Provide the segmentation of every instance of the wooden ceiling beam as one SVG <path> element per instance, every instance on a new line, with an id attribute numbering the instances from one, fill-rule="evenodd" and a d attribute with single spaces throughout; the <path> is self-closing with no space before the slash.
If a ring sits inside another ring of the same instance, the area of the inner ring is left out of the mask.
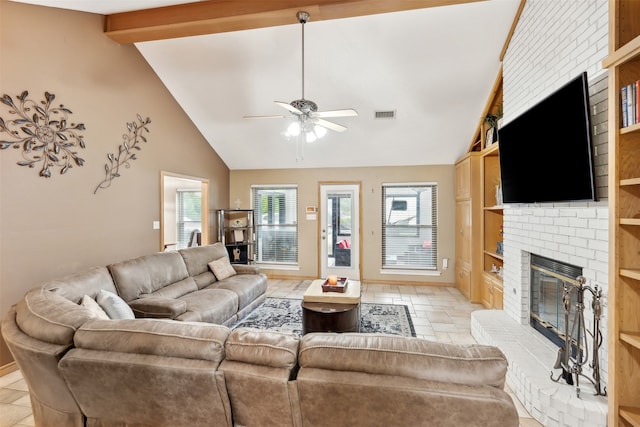
<path id="1" fill-rule="evenodd" d="M 116 42 L 123 44 L 252 29 L 293 24 L 297 23 L 295 16 L 301 9 L 311 14 L 311 21 L 318 21 L 336 19 L 459 4 L 486 0 L 259 0 L 207 0 L 191 3 L 106 15 L 105 34 Z"/>

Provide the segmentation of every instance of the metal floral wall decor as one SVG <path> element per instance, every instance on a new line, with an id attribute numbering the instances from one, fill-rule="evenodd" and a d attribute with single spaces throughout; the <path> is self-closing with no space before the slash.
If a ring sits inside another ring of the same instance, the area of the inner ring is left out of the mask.
<path id="1" fill-rule="evenodd" d="M 107 155 L 108 161 L 105 165 L 105 179 L 94 189 L 94 195 L 100 188 L 109 188 L 114 178 L 120 177 L 120 167 L 130 168 L 130 161 L 136 160 L 136 154 L 133 150 L 140 150 L 139 141 L 148 142 L 143 133 L 149 132 L 147 125 L 152 121 L 147 117 L 144 121 L 138 113 L 137 115 L 137 122 L 131 122 L 127 123 L 128 134 L 123 134 L 123 143 L 119 145 L 117 154 L 111 153 Z"/>
<path id="2" fill-rule="evenodd" d="M 16 97 L 19 102 L 15 103 L 11 96 L 4 94 L 0 101 L 9 107 L 9 114 L 18 116 L 14 119 L 6 120 L 0 117 L 0 133 L 7 133 L 10 140 L 0 139 L 0 149 L 6 149 L 10 147 L 17 149 L 22 149 L 22 156 L 24 160 L 17 162 L 18 165 L 33 168 L 41 164 L 39 175 L 46 178 L 51 178 L 51 168 L 60 167 L 60 174 L 66 174 L 74 165 L 83 166 L 84 160 L 77 155 L 76 147 L 85 148 L 84 137 L 77 132 L 86 130 L 84 124 L 69 122 L 69 115 L 73 113 L 61 104 L 57 107 L 52 105 L 56 95 L 45 91 L 44 98 L 39 103 L 28 98 L 29 94 L 26 90 Z"/>

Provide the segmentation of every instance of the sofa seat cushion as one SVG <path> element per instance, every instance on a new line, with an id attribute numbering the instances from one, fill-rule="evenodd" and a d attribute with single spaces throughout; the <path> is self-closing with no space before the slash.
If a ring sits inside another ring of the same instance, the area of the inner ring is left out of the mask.
<path id="1" fill-rule="evenodd" d="M 299 355 L 300 368 L 306 367 L 340 371 L 352 371 L 383 375 L 410 377 L 421 379 L 470 385 L 487 385 L 503 389 L 508 363 L 506 358 L 499 348 L 493 346 L 474 344 L 463 345 L 433 342 L 428 340 L 377 334 L 333 333 L 310 333 L 302 337 Z"/>
<path id="2" fill-rule="evenodd" d="M 109 265 L 108 268 L 113 278 L 119 296 L 127 302 L 137 299 L 144 295 L 149 295 L 167 286 L 181 281 L 185 279 L 189 276 L 184 262 L 180 254 L 176 252 L 161 252 L 148 255 L 114 264 Z"/>
<path id="3" fill-rule="evenodd" d="M 113 321 L 95 320 L 85 323 L 76 333 L 74 339 L 75 346 L 82 349 L 163 356 L 200 360 L 202 359 L 220 363 L 224 357 L 224 344 L 230 331 L 226 326 L 207 324 L 192 324 L 183 322 L 149 319 L 127 319 Z"/>
<path id="4" fill-rule="evenodd" d="M 246 307 L 267 291 L 267 277 L 263 274 L 237 274 L 235 275 L 213 284 L 210 288 L 229 290 L 238 295 L 238 311 Z"/>
<path id="5" fill-rule="evenodd" d="M 238 310 L 238 297 L 235 293 L 225 289 L 203 289 L 191 293 L 179 298 L 187 304 L 186 312 L 176 317 L 176 320 L 206 322 L 219 324 L 223 324 L 228 320 L 234 317 Z"/>

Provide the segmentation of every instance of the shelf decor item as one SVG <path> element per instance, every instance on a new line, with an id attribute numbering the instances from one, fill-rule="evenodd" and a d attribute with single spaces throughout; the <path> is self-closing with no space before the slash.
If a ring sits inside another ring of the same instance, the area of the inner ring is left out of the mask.
<path id="1" fill-rule="evenodd" d="M 498 110 L 496 114 L 487 114 L 484 120 L 488 127 L 486 131 L 485 148 L 487 148 L 497 142 L 497 136 L 498 123 L 501 123 L 502 115 L 502 107 L 501 103 L 498 107 Z"/>
<path id="2" fill-rule="evenodd" d="M 492 145 L 495 141 L 496 132 L 494 127 L 490 127 L 486 132 L 485 148 L 486 148 Z"/>
<path id="3" fill-rule="evenodd" d="M 235 227 L 241 228 L 242 227 L 246 227 L 247 225 L 247 219 L 243 217 L 241 218 L 235 218 L 232 222 L 232 226 Z"/>

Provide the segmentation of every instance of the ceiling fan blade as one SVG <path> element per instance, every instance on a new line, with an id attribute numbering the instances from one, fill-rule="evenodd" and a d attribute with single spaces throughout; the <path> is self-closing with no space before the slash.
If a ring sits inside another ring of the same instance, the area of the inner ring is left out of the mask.
<path id="1" fill-rule="evenodd" d="M 313 113 L 313 117 L 351 117 L 359 115 L 354 109 L 343 109 L 341 110 L 320 111 Z"/>
<path id="2" fill-rule="evenodd" d="M 243 116 L 243 118 L 248 119 L 262 119 L 281 118 L 287 118 L 287 116 L 279 115 L 260 115 L 258 116 Z"/>
<path id="3" fill-rule="evenodd" d="M 325 120 L 317 118 L 313 118 L 312 121 L 317 124 L 331 130 L 339 132 L 343 132 L 343 131 L 347 130 L 347 128 L 341 125 Z"/>
<path id="4" fill-rule="evenodd" d="M 285 102 L 275 101 L 276 104 L 282 107 L 295 114 L 304 114 L 300 110 L 292 106 L 288 103 Z"/>

